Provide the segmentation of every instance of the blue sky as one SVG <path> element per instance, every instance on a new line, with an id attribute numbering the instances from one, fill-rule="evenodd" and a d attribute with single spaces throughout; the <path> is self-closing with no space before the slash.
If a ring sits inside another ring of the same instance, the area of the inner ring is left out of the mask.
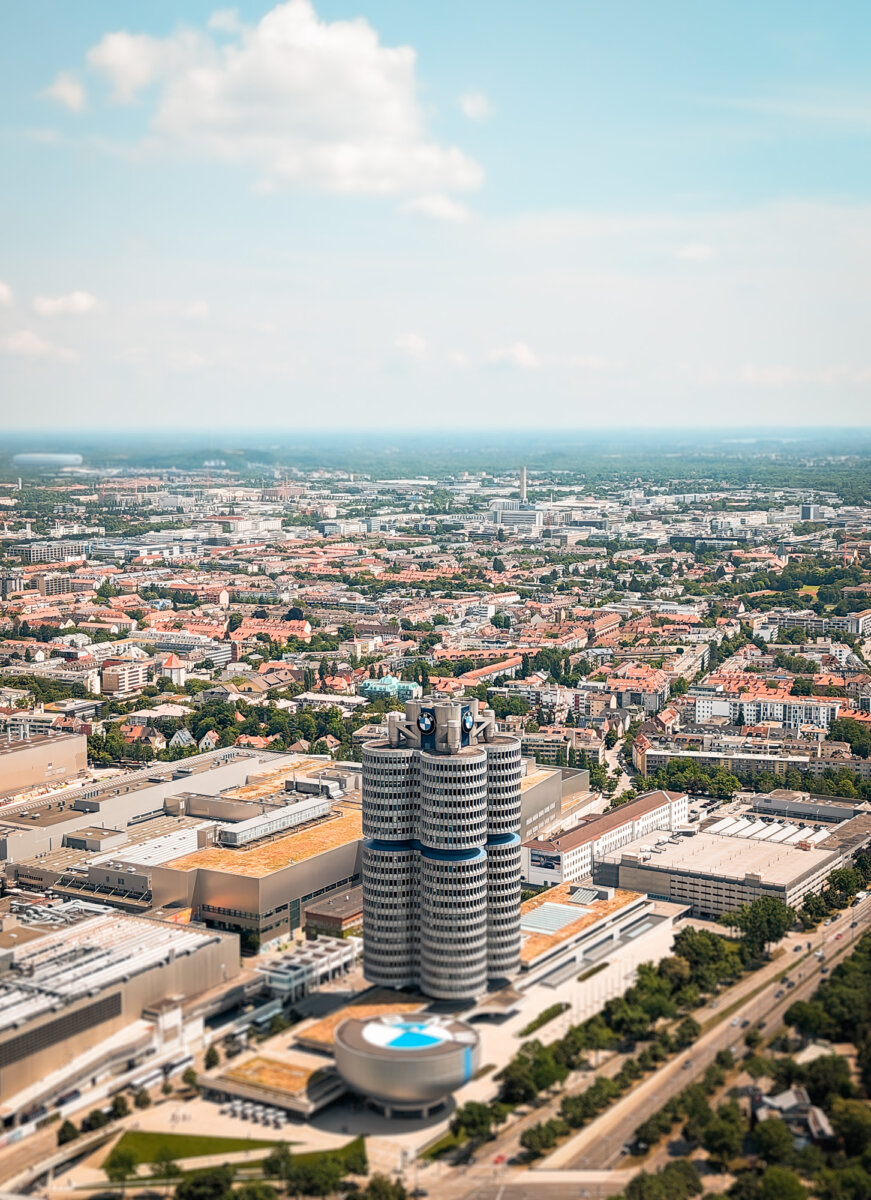
<path id="1" fill-rule="evenodd" d="M 869 12 L 863 4 L 630 2 L 420 4 L 333 0 L 218 5 L 44 0 L 4 11 L 0 56 L 3 171 L 0 175 L 0 378 L 7 426 L 353 428 L 503 424 L 508 427 L 867 424 L 869 411 L 871 266 Z"/>

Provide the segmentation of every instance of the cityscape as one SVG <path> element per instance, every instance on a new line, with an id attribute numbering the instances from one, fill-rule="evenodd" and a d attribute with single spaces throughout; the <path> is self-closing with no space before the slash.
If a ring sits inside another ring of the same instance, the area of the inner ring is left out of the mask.
<path id="1" fill-rule="evenodd" d="M 240 0 L 239 7 L 47 3 L 8 11 L 0 77 L 5 114 L 0 315 L 0 1200 L 867 1200 L 871 1195 L 871 432 L 868 359 L 867 14 L 849 3 L 711 7 L 669 3 L 409 6 L 389 0 Z"/>
<path id="2" fill-rule="evenodd" d="M 0 641 L 3 1014 L 0 1047 L 4 1131 L 0 1162 L 12 1191 L 67 1194 L 83 1187 L 149 1189 L 154 1178 L 227 1167 L 240 1189 L 286 1186 L 315 1194 L 351 1186 L 475 1196 L 530 1188 L 608 1196 L 691 1165 L 703 1180 L 759 1174 L 768 1146 L 754 1130 L 784 1130 L 770 1170 L 810 1171 L 864 1113 L 862 1014 L 842 988 L 868 968 L 871 868 L 871 459 L 862 451 L 816 453 L 773 437 L 758 448 L 698 445 L 676 462 L 649 447 L 650 476 L 632 475 L 603 452 L 588 472 L 527 466 L 417 473 L 299 466 L 285 449 L 267 467 L 254 447 L 191 466 L 197 448 L 148 452 L 91 448 L 6 453 Z"/>

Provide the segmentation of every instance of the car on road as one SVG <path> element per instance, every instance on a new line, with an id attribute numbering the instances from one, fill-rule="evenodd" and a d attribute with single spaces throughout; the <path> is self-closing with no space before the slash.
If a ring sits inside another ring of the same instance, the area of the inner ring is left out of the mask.
<path id="1" fill-rule="evenodd" d="M 843 936 L 843 934 L 839 932 L 835 936 L 835 940 L 841 940 Z"/>
<path id="2" fill-rule="evenodd" d="M 853 922 L 852 920 L 850 927 L 854 928 L 858 926 L 858 921 L 854 920 Z"/>
<path id="3" fill-rule="evenodd" d="M 829 967 L 825 966 L 824 965 L 821 969 L 821 973 L 824 974 L 829 972 Z"/>
<path id="4" fill-rule="evenodd" d="M 684 1070 L 690 1069 L 693 1064 L 693 1059 L 688 1059 L 683 1063 L 682 1068 Z"/>
<path id="5" fill-rule="evenodd" d="M 784 989 L 783 990 L 782 988 L 777 990 L 775 994 L 775 998 L 779 999 L 780 998 L 785 994 Z"/>
<path id="6" fill-rule="evenodd" d="M 731 1022 L 732 1027 L 738 1027 L 740 1023 L 738 1018 L 734 1018 Z"/>
<path id="7" fill-rule="evenodd" d="M 796 952 L 800 952 L 802 949 L 802 945 L 798 944 L 793 947 L 793 951 Z"/>

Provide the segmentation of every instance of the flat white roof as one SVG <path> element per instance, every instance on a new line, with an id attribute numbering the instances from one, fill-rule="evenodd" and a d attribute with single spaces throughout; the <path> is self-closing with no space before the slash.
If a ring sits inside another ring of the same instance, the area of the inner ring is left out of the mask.
<path id="1" fill-rule="evenodd" d="M 760 875 L 764 882 L 785 886 L 809 870 L 822 866 L 832 858 L 834 852 L 817 849 L 802 850 L 788 844 L 770 844 L 765 841 L 725 836 L 703 832 L 694 836 L 680 839 L 679 844 L 664 843 L 641 865 L 658 869 L 688 870 L 696 874 L 723 877 L 742 881 L 747 874 Z M 642 856 L 644 846 L 651 846 L 650 836 L 631 842 L 612 854 L 605 856 L 604 861 L 618 863 L 628 855 Z M 828 831 L 820 831 L 825 837 Z"/>

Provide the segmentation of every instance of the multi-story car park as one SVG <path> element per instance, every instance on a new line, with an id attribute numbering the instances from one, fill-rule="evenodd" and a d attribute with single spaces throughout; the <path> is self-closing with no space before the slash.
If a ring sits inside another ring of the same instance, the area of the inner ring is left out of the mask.
<path id="1" fill-rule="evenodd" d="M 849 863 L 856 852 L 871 841 L 871 818 L 863 814 L 833 828 L 796 830 L 782 840 L 777 840 L 784 826 L 735 818 L 736 831 L 730 834 L 726 818 L 704 831 L 687 836 L 640 837 L 593 864 L 593 879 L 597 884 L 625 888 L 690 906 L 694 916 L 717 917 L 761 896 L 772 896 L 797 909 L 808 894 L 823 892 L 830 872 Z"/>

